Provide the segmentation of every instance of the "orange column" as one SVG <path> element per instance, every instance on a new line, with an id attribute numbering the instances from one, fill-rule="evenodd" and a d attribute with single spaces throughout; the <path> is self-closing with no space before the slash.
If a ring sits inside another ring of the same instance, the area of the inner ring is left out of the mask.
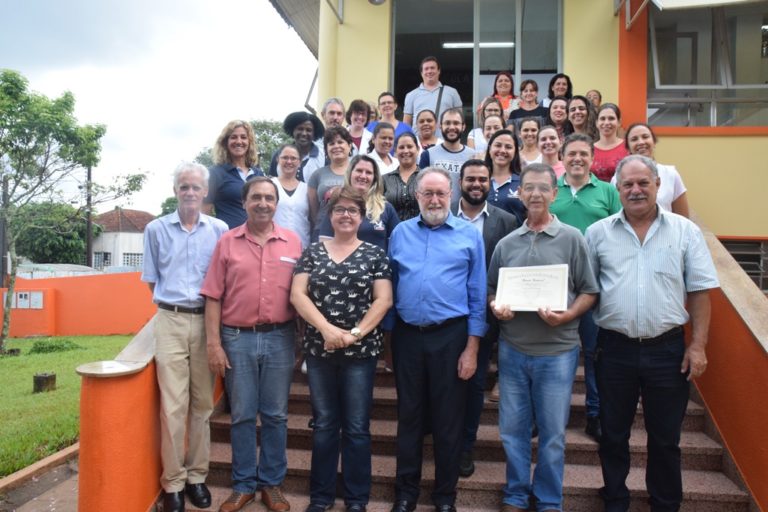
<path id="1" fill-rule="evenodd" d="M 648 7 L 644 9 L 635 21 L 630 30 L 626 30 L 626 12 L 624 6 L 620 10 L 619 45 L 619 102 L 622 112 L 622 123 L 625 127 L 635 122 L 647 122 L 647 77 L 648 55 L 647 43 L 648 39 Z M 641 2 L 633 2 L 633 14 Z"/>
<path id="2" fill-rule="evenodd" d="M 101 378 L 84 376 L 82 380 L 80 408 L 80 441 L 78 510 L 82 512 L 117 510 L 125 512 L 145 512 L 150 509 L 160 492 L 159 480 L 161 472 L 159 429 L 159 392 L 157 388 L 154 362 L 138 373 L 120 377 Z"/>

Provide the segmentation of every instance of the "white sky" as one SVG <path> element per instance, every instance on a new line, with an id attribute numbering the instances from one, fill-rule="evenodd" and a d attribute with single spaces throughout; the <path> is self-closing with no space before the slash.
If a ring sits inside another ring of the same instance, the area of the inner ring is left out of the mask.
<path id="1" fill-rule="evenodd" d="M 75 95 L 78 122 L 106 124 L 108 133 L 102 140 L 101 162 L 93 173 L 96 182 L 107 184 L 118 175 L 143 171 L 149 178 L 142 191 L 120 205 L 159 214 L 162 201 L 172 194 L 171 172 L 180 161 L 193 159 L 203 147 L 211 146 L 224 125 L 232 119 L 283 119 L 288 112 L 302 109 L 318 63 L 294 31 L 290 29 L 267 0 L 0 0 L 0 67 L 20 71 L 29 81 L 30 89 L 55 98 L 68 89 Z M 115 205 L 99 206 L 101 212 Z"/>

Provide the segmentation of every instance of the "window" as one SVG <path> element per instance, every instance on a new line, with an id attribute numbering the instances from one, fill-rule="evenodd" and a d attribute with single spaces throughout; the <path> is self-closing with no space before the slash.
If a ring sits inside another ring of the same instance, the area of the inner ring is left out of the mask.
<path id="1" fill-rule="evenodd" d="M 141 267 L 143 264 L 143 253 L 123 253 L 123 266 Z"/>
<path id="2" fill-rule="evenodd" d="M 768 126 L 768 7 L 765 2 L 737 6 L 659 11 L 654 7 L 649 14 L 648 120 L 652 125 L 663 126 Z"/>
<path id="3" fill-rule="evenodd" d="M 94 259 L 93 264 L 96 269 L 102 270 L 106 267 L 111 266 L 111 253 L 107 252 L 94 252 Z"/>

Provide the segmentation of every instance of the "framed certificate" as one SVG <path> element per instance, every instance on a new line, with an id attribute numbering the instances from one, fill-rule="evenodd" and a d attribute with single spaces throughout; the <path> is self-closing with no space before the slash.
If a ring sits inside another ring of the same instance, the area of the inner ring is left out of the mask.
<path id="1" fill-rule="evenodd" d="M 519 267 L 503 267 L 499 269 L 499 277 L 495 301 L 497 305 L 509 305 L 512 311 L 536 311 L 540 308 L 549 308 L 553 311 L 563 311 L 567 309 L 568 291 L 568 264 L 563 264 L 552 265 Z"/>

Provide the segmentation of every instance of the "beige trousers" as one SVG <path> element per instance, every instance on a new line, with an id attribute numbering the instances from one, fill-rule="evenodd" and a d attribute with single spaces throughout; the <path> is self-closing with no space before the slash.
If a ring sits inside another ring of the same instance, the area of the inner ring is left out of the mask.
<path id="1" fill-rule="evenodd" d="M 155 326 L 156 349 L 155 360 L 161 402 L 160 413 L 162 474 L 161 485 L 166 492 L 180 492 L 186 483 L 204 483 L 208 473 L 210 448 L 210 433 L 209 420 L 213 407 L 213 396 L 214 378 L 208 367 L 208 363 L 203 315 L 180 313 L 158 309 Z"/>

